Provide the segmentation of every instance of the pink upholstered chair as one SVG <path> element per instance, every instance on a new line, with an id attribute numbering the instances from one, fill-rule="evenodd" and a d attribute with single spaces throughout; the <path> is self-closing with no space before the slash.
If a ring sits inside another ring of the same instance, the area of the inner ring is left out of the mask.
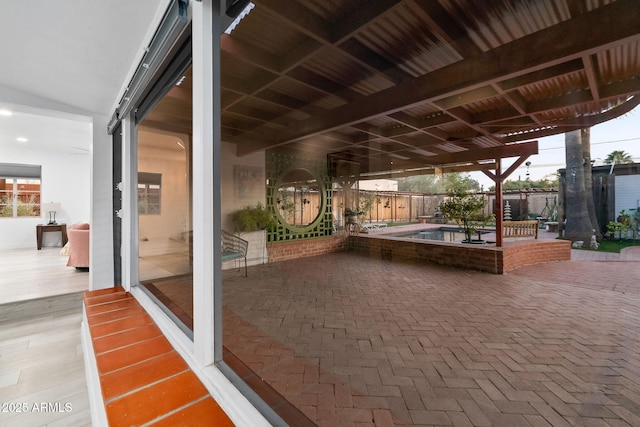
<path id="1" fill-rule="evenodd" d="M 90 227 L 88 223 L 73 224 L 67 232 L 69 244 L 69 256 L 67 266 L 75 267 L 78 269 L 89 269 L 89 245 Z"/>

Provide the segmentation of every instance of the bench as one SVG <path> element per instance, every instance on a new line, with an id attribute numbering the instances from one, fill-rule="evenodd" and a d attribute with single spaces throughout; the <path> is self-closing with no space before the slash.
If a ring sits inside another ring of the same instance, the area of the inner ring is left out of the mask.
<path id="1" fill-rule="evenodd" d="M 503 221 L 503 238 L 510 238 L 531 237 L 538 238 L 539 221 L 535 220 L 528 221 Z"/>
<path id="2" fill-rule="evenodd" d="M 361 228 L 362 231 L 366 231 L 377 230 L 381 228 L 385 228 L 387 227 L 387 223 L 375 223 L 367 222 L 362 225 Z"/>
<path id="3" fill-rule="evenodd" d="M 247 268 L 247 257 L 248 241 L 241 238 L 226 231 L 222 230 L 222 262 L 244 258 L 245 273 L 245 277 L 248 277 Z"/>

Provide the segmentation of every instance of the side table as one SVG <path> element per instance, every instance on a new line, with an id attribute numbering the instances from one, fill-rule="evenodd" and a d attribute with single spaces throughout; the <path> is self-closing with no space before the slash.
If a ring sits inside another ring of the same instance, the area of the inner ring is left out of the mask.
<path id="1" fill-rule="evenodd" d="M 68 240 L 67 233 L 66 224 L 38 224 L 36 227 L 37 249 L 41 251 L 42 243 L 43 232 L 60 232 L 61 234 L 62 244 L 63 248 L 65 246 Z"/>

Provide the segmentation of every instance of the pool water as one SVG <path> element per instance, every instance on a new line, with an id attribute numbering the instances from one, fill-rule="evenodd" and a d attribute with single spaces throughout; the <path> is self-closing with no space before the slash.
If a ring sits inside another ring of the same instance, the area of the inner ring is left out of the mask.
<path id="1" fill-rule="evenodd" d="M 465 234 L 457 227 L 439 227 L 441 228 L 436 228 L 392 234 L 388 236 L 416 239 L 441 241 L 450 242 L 459 242 L 465 240 Z M 473 239 L 477 239 L 477 233 L 474 233 Z"/>

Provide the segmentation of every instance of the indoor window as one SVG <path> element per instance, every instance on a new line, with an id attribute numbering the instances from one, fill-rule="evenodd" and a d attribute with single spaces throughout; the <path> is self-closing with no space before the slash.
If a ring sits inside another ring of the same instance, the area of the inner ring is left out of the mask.
<path id="1" fill-rule="evenodd" d="M 138 198 L 139 214 L 156 215 L 160 215 L 161 189 L 161 179 L 162 175 L 157 173 L 150 173 L 140 172 L 138 175 Z"/>
<path id="2" fill-rule="evenodd" d="M 41 170 L 40 166 L 12 164 L 0 164 L 0 217 L 39 217 L 41 214 L 40 201 L 41 181 L 40 176 Z"/>

